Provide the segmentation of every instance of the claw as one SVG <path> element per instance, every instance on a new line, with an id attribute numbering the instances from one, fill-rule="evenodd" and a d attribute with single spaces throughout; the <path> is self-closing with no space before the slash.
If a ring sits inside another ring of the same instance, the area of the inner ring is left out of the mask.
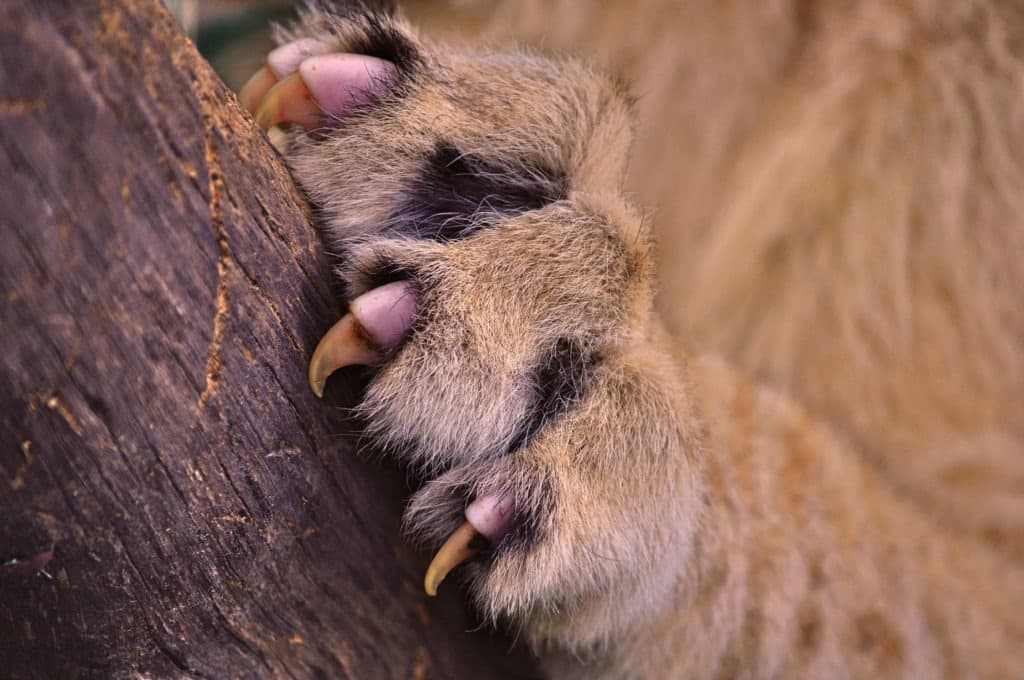
<path id="1" fill-rule="evenodd" d="M 266 65 L 246 83 L 239 95 L 242 102 L 253 113 L 258 124 L 265 130 L 284 122 L 296 123 L 309 130 L 319 127 L 326 117 L 340 117 L 360 103 L 368 101 L 374 93 L 394 76 L 395 66 L 390 62 L 370 56 L 340 53 L 336 54 L 321 54 L 327 49 L 327 45 L 314 40 L 289 44 L 271 52 Z"/>
<path id="2" fill-rule="evenodd" d="M 331 327 L 318 344 L 311 360 L 308 375 L 311 388 L 317 397 L 322 397 L 327 378 L 336 370 L 345 366 L 357 364 L 370 364 L 380 360 L 381 352 L 372 346 L 365 330 L 353 314 L 349 313 Z"/>
<path id="3" fill-rule="evenodd" d="M 350 312 L 333 326 L 320 341 L 311 360 L 309 370 L 309 381 L 312 389 L 317 396 L 322 397 L 325 382 L 331 373 L 342 367 L 355 364 L 371 364 L 379 362 L 384 357 L 382 349 L 398 345 L 411 326 L 417 310 L 417 300 L 408 282 L 396 281 L 368 291 L 350 303 Z"/>
<path id="4" fill-rule="evenodd" d="M 261 69 L 254 74 L 245 84 L 239 92 L 238 96 L 241 103 L 250 113 L 254 113 L 266 94 L 274 85 L 278 81 L 277 77 L 268 65 L 264 65 Z"/>
<path id="5" fill-rule="evenodd" d="M 255 113 L 269 90 L 280 80 L 295 72 L 303 61 L 310 57 L 325 54 L 330 51 L 330 45 L 317 39 L 307 38 L 298 40 L 272 50 L 267 56 L 264 66 L 249 79 L 239 92 L 239 98 L 244 107 L 251 113 Z"/>
<path id="6" fill-rule="evenodd" d="M 258 125 L 265 131 L 282 122 L 291 122 L 299 124 L 308 129 L 317 128 L 322 117 L 322 111 L 299 73 L 293 73 L 275 84 L 266 93 L 254 116 Z"/>
<path id="7" fill-rule="evenodd" d="M 471 546 L 478 537 L 483 538 L 495 546 L 509 530 L 512 524 L 514 507 L 513 496 L 506 493 L 482 496 L 473 501 L 465 510 L 466 521 L 449 537 L 433 559 L 426 573 L 424 583 L 425 592 L 430 596 L 436 595 L 437 588 L 450 571 L 476 553 L 478 548 Z"/>
<path id="8" fill-rule="evenodd" d="M 432 597 L 436 595 L 438 587 L 450 571 L 477 552 L 476 548 L 470 547 L 473 539 L 480 535 L 471 523 L 467 520 L 450 536 L 434 557 L 426 572 L 424 580 L 424 589 L 427 595 Z"/>

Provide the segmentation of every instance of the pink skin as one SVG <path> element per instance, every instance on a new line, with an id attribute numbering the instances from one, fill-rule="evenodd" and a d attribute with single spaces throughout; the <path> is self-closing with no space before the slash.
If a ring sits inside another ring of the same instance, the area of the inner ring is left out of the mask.
<path id="1" fill-rule="evenodd" d="M 416 296 L 407 282 L 395 282 L 370 291 L 350 302 L 350 312 L 332 326 L 318 344 L 311 358 L 308 376 L 311 389 L 318 397 L 322 397 L 325 383 L 330 374 L 342 367 L 356 364 L 369 365 L 376 364 L 385 358 L 381 350 L 398 345 L 412 325 L 418 308 Z"/>
<path id="2" fill-rule="evenodd" d="M 313 56 L 302 61 L 298 68 L 298 72 L 318 105 L 326 114 L 337 117 L 343 115 L 356 105 L 367 102 L 370 95 L 394 75 L 395 67 L 389 62 L 378 58 L 355 54 L 335 53 L 319 56 Z"/>
<path id="3" fill-rule="evenodd" d="M 277 78 L 281 79 L 296 71 L 301 63 L 311 57 L 327 54 L 330 50 L 330 46 L 325 43 L 313 38 L 305 38 L 279 47 L 271 51 L 266 58 L 267 65 Z"/>
<path id="4" fill-rule="evenodd" d="M 510 528 L 514 517 L 514 503 L 511 495 L 493 494 L 480 497 L 475 500 L 466 508 L 465 517 L 475 529 L 493 544 L 506 534 Z"/>
<path id="5" fill-rule="evenodd" d="M 418 306 L 417 299 L 408 282 L 398 281 L 371 290 L 358 297 L 350 303 L 350 311 L 373 341 L 379 346 L 387 348 L 395 346 L 402 340 L 414 321 Z"/>
<path id="6" fill-rule="evenodd" d="M 252 76 L 239 93 L 240 99 L 244 106 L 255 114 L 258 123 L 265 129 L 284 123 L 295 123 L 309 130 L 321 127 L 325 117 L 339 119 L 358 105 L 370 101 L 374 92 L 381 89 L 395 74 L 395 66 L 388 61 L 364 55 L 343 53 L 328 53 L 330 46 L 316 39 L 302 39 L 277 48 L 268 55 L 265 67 Z"/>

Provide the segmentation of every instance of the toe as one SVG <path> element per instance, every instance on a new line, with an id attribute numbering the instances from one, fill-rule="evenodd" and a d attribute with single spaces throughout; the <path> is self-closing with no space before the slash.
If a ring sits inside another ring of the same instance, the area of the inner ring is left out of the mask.
<path id="1" fill-rule="evenodd" d="M 356 54 L 330 54 L 305 59 L 299 67 L 299 73 L 323 112 L 332 117 L 340 117 L 357 105 L 368 102 L 394 76 L 395 66 L 389 62 L 378 58 Z"/>
<path id="2" fill-rule="evenodd" d="M 267 88 L 273 70 L 270 64 L 258 73 L 243 89 L 243 102 L 251 102 L 262 92 L 262 99 L 254 115 L 258 124 L 265 130 L 282 123 L 295 123 L 307 130 L 321 127 L 325 116 L 329 118 L 340 118 L 357 106 L 369 102 L 394 74 L 394 66 L 389 62 L 373 57 L 354 54 L 330 54 L 306 58 L 298 65 L 298 69 L 285 76 Z M 288 66 L 295 53 L 289 53 L 277 59 L 281 68 Z"/>
<path id="3" fill-rule="evenodd" d="M 279 80 L 297 71 L 302 62 L 309 58 L 329 53 L 332 49 L 329 44 L 320 40 L 312 38 L 305 38 L 287 44 L 275 49 L 268 54 L 266 61 L 267 66 Z"/>

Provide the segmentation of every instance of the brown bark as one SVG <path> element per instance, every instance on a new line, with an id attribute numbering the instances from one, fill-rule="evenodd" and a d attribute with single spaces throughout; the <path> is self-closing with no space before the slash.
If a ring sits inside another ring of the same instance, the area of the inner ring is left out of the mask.
<path id="1" fill-rule="evenodd" d="M 400 503 L 407 492 L 400 471 L 362 460 L 337 405 L 354 402 L 355 377 L 319 403 L 306 385 L 305 369 L 316 339 L 341 312 L 329 284 L 329 266 L 292 183 L 274 151 L 156 0 L 40 3 L 18 0 L 0 5 L 0 223 L 4 239 L 0 267 L 0 676 L 51 678 L 149 673 L 157 676 L 506 677 L 530 673 L 521 651 L 508 656 L 509 641 L 473 628 L 457 590 L 449 587 L 437 601 L 425 599 L 420 585 L 426 557 L 410 549 L 399 535 Z"/>

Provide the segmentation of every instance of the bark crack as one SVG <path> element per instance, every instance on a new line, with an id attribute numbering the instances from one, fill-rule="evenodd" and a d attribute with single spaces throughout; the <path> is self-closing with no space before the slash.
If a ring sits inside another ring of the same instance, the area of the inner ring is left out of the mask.
<path id="1" fill-rule="evenodd" d="M 222 347 L 227 319 L 230 312 L 230 294 L 227 283 L 227 278 L 233 263 L 233 259 L 224 227 L 224 218 L 221 197 L 224 190 L 220 159 L 215 148 L 212 130 L 208 128 L 205 147 L 205 158 L 207 166 L 209 190 L 209 212 L 218 247 L 217 272 L 217 288 L 214 303 L 213 331 L 211 340 L 208 346 L 205 370 L 205 385 L 199 397 L 199 405 L 203 407 L 218 385 L 222 369 Z"/>

